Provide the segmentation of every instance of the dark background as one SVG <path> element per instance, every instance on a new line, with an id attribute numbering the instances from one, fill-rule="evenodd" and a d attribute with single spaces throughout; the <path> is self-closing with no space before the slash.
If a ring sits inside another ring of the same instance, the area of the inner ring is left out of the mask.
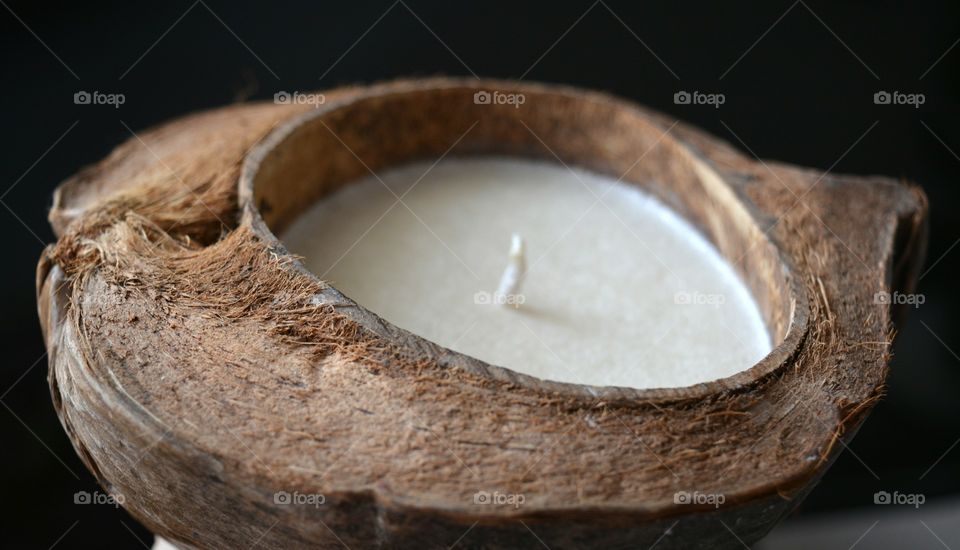
<path id="1" fill-rule="evenodd" d="M 900 330 L 887 396 L 791 522 L 873 506 L 874 491 L 924 493 L 928 503 L 952 502 L 960 524 L 960 325 L 955 317 L 960 218 L 956 211 L 960 162 L 960 5 L 956 2 L 627 2 L 422 2 L 418 0 L 334 3 L 182 1 L 148 3 L 4 2 L 0 8 L 2 72 L 2 161 L 0 165 L 0 222 L 3 232 L 2 332 L 6 354 L 0 372 L 3 539 L 12 547 L 142 546 L 151 536 L 124 512 L 105 505 L 74 505 L 74 492 L 96 490 L 95 482 L 77 458 L 54 413 L 46 384 L 46 361 L 35 311 L 34 268 L 42 247 L 54 239 L 45 218 L 55 185 L 132 136 L 124 125 L 138 131 L 182 114 L 248 99 L 271 99 L 273 93 L 416 75 L 480 75 L 563 83 L 615 92 L 699 126 L 758 156 L 843 173 L 882 174 L 921 183 L 931 201 L 931 238 L 927 264 L 918 290 L 927 298 Z M 721 108 L 673 104 L 673 94 L 679 90 L 724 93 L 727 101 Z M 74 105 L 73 93 L 82 90 L 126 94 L 122 107 Z M 923 106 L 874 105 L 873 94 L 880 90 L 926 94 Z M 955 534 L 941 537 L 946 546 L 960 547 Z M 931 538 L 917 541 L 915 547 L 941 547 Z"/>

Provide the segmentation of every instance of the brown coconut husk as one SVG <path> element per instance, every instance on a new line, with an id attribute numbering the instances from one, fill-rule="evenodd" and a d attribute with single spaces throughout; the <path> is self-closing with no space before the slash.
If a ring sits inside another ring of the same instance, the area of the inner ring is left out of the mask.
<path id="1" fill-rule="evenodd" d="M 124 507 L 149 529 L 185 548 L 288 547 L 425 547 L 510 548 L 543 543 L 551 548 L 731 548 L 757 541 L 804 497 L 853 435 L 883 391 L 894 330 L 889 305 L 875 301 L 876 292 L 912 290 L 926 242 L 926 200 L 918 188 L 885 178 L 841 176 L 753 160 L 705 133 L 611 96 L 556 86 L 477 80 L 425 79 L 335 90 L 321 107 L 262 104 L 241 105 L 186 117 L 141 134 L 60 186 L 50 218 L 59 240 L 45 251 L 38 269 L 38 300 L 49 353 L 51 391 L 58 414 L 77 451 L 105 489 L 124 495 Z M 408 160 L 440 156 L 463 136 L 451 154 L 514 154 L 553 160 L 613 175 L 656 195 L 696 225 L 736 267 L 753 292 L 777 345 L 770 355 L 746 372 L 698 386 L 647 390 L 586 386 L 538 380 L 452 352 L 391 325 L 316 278 L 273 237 L 309 203 L 366 173 Z M 524 105 L 478 105 L 471 100 L 478 89 L 525 94 Z M 721 506 L 677 503 L 679 491 L 724 495 Z M 475 503 L 479 492 L 524 495 L 520 506 Z M 277 492 L 323 495 L 323 505 L 277 503 Z"/>

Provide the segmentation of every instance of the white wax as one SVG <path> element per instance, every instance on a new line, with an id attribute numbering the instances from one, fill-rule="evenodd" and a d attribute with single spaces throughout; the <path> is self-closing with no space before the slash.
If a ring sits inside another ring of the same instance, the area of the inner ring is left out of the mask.
<path id="1" fill-rule="evenodd" d="M 770 351 L 770 338 L 751 294 L 730 266 L 695 229 L 660 202 L 630 186 L 599 175 L 554 164 L 516 159 L 514 158 L 446 159 L 436 164 L 421 162 L 388 170 L 349 185 L 311 207 L 293 223 L 281 238 L 292 252 L 304 256 L 307 268 L 359 303 L 394 324 L 444 346 L 499 366 L 553 381 L 646 388 L 686 386 L 725 377 L 749 368 Z M 524 240 L 526 272 L 518 296 L 507 305 L 495 305 L 498 284 L 507 265 L 513 233 Z"/>

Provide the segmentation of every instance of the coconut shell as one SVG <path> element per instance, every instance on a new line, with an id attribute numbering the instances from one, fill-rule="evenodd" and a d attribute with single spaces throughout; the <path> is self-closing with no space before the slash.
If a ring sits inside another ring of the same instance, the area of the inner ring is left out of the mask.
<path id="1" fill-rule="evenodd" d="M 843 176 L 749 158 L 723 141 L 659 113 L 607 95 L 559 86 L 437 78 L 339 89 L 325 93 L 323 105 L 244 104 L 188 116 L 139 134 L 58 187 L 50 219 L 59 240 L 45 250 L 37 270 L 38 303 L 49 355 L 49 380 L 54 406 L 79 456 L 107 491 L 124 495 L 124 507 L 148 528 L 183 548 L 422 547 L 507 548 L 735 548 L 758 541 L 806 495 L 856 431 L 884 390 L 896 312 L 877 293 L 911 292 L 926 245 L 926 200 L 919 188 L 882 177 Z M 453 145 L 452 155 L 506 154 L 544 159 L 619 177 L 659 198 L 695 225 L 735 267 L 753 293 L 776 345 L 764 360 L 735 376 L 691 387 L 642 390 L 548 382 L 460 355 L 389 324 L 307 271 L 274 236 L 312 202 L 362 176 L 405 161 L 440 157 Z M 477 91 L 523 94 L 523 104 L 474 101 Z M 723 495 L 706 503 L 694 495 Z"/>

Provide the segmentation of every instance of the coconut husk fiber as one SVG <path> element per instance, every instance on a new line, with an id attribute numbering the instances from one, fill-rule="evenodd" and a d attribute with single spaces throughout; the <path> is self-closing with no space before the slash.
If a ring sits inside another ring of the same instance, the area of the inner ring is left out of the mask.
<path id="1" fill-rule="evenodd" d="M 875 299 L 877 292 L 911 292 L 926 243 L 926 200 L 918 187 L 881 177 L 842 176 L 749 158 L 723 141 L 652 111 L 608 95 L 560 86 L 433 77 L 327 91 L 322 105 L 241 104 L 185 117 L 139 134 L 59 186 L 49 218 L 59 240 L 45 250 L 38 268 L 38 303 L 49 355 L 49 382 L 55 408 L 77 452 L 105 490 L 124 495 L 124 507 L 148 528 L 183 548 L 341 548 L 520 548 L 735 548 L 758 541 L 808 493 L 883 394 L 897 311 Z M 641 390 L 543 381 L 457 354 L 391 325 L 314 276 L 274 237 L 310 203 L 363 175 L 402 162 L 442 155 L 472 124 L 477 124 L 451 151 L 458 155 L 508 154 L 558 161 L 618 177 L 658 197 L 696 226 L 734 266 L 754 294 L 776 346 L 759 364 L 729 378 L 685 388 Z M 525 95 L 523 105 L 476 104 L 474 93 L 494 90 Z M 677 492 L 723 495 L 723 503 L 678 503 Z M 478 504 L 482 494 L 523 495 L 520 505 Z M 278 494 L 323 496 L 308 502 L 278 502 Z"/>

